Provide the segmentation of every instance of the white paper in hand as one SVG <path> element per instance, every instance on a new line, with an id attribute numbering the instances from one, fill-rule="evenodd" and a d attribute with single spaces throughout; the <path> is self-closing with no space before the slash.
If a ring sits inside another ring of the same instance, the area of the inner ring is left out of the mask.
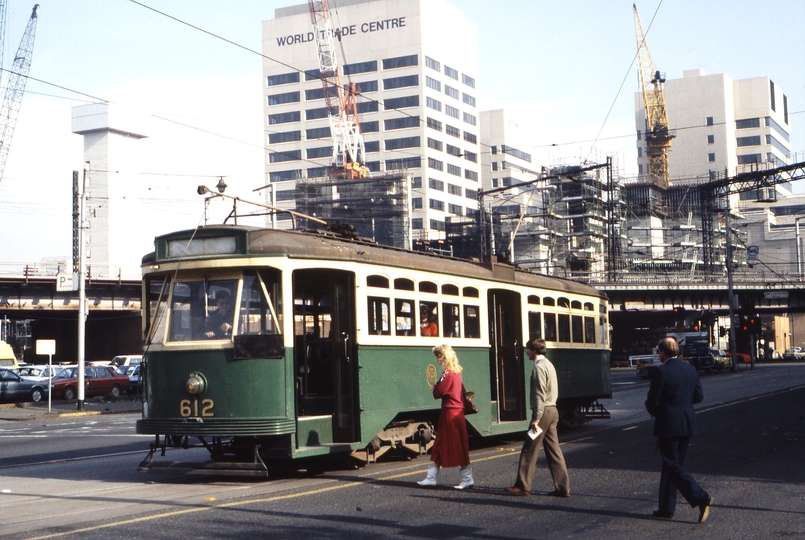
<path id="1" fill-rule="evenodd" d="M 532 440 L 537 438 L 542 432 L 543 430 L 537 426 L 537 430 L 535 432 L 533 428 L 529 429 L 527 433 L 528 435 Z"/>

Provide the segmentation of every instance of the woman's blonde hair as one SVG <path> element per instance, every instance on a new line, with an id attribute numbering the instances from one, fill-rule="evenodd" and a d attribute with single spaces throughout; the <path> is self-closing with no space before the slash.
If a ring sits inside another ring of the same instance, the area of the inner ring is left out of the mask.
<path id="1" fill-rule="evenodd" d="M 433 348 L 432 352 L 438 359 L 442 359 L 442 364 L 445 371 L 449 371 L 455 373 L 461 373 L 463 369 L 459 363 L 456 353 L 450 345 L 446 344 L 442 344 Z"/>

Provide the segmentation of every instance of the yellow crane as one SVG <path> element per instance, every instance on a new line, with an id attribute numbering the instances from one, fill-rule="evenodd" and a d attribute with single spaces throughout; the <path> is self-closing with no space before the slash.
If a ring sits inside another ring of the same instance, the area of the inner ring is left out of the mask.
<path id="1" fill-rule="evenodd" d="M 655 71 L 636 4 L 633 4 L 634 18 L 638 51 L 640 81 L 646 115 L 645 139 L 647 148 L 648 169 L 647 173 L 649 181 L 664 188 L 669 186 L 668 154 L 671 149 L 671 142 L 675 135 L 670 132 L 663 87 L 665 80 L 665 75 L 659 71 Z"/>

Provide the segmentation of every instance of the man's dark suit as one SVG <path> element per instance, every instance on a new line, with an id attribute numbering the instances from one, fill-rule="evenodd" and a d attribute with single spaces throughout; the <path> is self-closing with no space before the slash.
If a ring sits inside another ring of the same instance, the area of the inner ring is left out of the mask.
<path id="1" fill-rule="evenodd" d="M 683 467 L 690 436 L 698 436 L 698 427 L 692 404 L 703 401 L 703 392 L 696 368 L 682 362 L 677 358 L 670 358 L 653 373 L 649 390 L 645 404 L 648 411 L 655 419 L 653 434 L 658 437 L 658 447 L 662 455 L 663 463 L 659 494 L 659 514 L 670 517 L 674 514 L 676 502 L 677 489 L 693 508 L 709 500 L 709 496 Z"/>

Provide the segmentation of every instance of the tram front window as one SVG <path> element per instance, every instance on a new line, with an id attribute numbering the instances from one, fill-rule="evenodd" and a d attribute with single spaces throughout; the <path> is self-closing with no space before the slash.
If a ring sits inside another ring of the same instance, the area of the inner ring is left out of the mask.
<path id="1" fill-rule="evenodd" d="M 220 339 L 230 339 L 234 323 L 234 300 L 236 296 L 238 279 L 216 280 L 200 279 L 191 281 L 178 281 L 174 285 L 171 307 L 169 341 L 186 341 Z"/>

